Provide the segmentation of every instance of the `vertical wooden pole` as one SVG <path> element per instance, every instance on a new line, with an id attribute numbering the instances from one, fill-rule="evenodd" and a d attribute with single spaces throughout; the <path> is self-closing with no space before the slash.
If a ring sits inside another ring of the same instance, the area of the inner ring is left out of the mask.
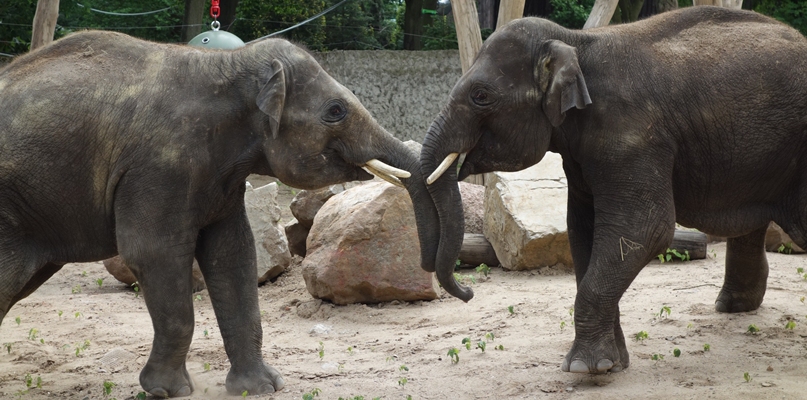
<path id="1" fill-rule="evenodd" d="M 501 0 L 500 4 L 498 17 L 496 27 L 497 30 L 508 22 L 522 17 L 524 12 L 525 0 Z"/>
<path id="2" fill-rule="evenodd" d="M 181 31 L 181 41 L 185 43 L 189 42 L 193 38 L 202 32 L 202 24 L 206 9 L 206 4 L 205 0 L 185 0 L 184 4 L 183 25 Z"/>
<path id="3" fill-rule="evenodd" d="M 38 0 L 35 15 L 33 21 L 31 46 L 31 50 L 47 45 L 53 41 L 54 32 L 58 16 L 59 4 L 59 0 Z"/>
<path id="4" fill-rule="evenodd" d="M 594 28 L 608 25 L 614 13 L 619 2 L 619 0 L 596 0 L 591 12 L 583 28 L 584 29 Z"/>
<path id="5" fill-rule="evenodd" d="M 469 69 L 482 44 L 481 34 L 479 26 L 476 5 L 474 0 L 454 0 L 452 3 L 452 13 L 454 17 L 463 74 Z"/>

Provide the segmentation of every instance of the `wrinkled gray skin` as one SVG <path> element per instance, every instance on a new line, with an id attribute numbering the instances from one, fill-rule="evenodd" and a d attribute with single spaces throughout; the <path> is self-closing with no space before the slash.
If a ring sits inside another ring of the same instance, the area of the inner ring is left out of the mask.
<path id="1" fill-rule="evenodd" d="M 765 293 L 768 268 L 763 246 L 768 221 L 778 222 L 799 246 L 807 245 L 807 74 L 807 40 L 795 30 L 757 13 L 709 7 L 690 7 L 636 23 L 575 32 L 545 20 L 529 18 L 514 21 L 488 38 L 475 62 L 454 87 L 447 105 L 431 126 L 424 141 L 421 158 L 423 176 L 428 176 L 449 153 L 468 153 L 457 177 L 456 164 L 429 188 L 434 204 L 415 202 L 415 209 L 438 209 L 440 222 L 419 225 L 420 233 L 441 237 L 437 253 L 422 255 L 436 259 L 425 268 L 436 268 L 441 283 L 450 293 L 468 302 L 473 291 L 456 283 L 451 274 L 462 240 L 462 209 L 456 181 L 474 173 L 520 170 L 539 162 L 547 151 L 561 153 L 569 187 L 567 221 L 578 289 L 575 304 L 575 341 L 562 366 L 564 372 L 598 373 L 628 368 L 629 358 L 619 319 L 618 301 L 642 268 L 671 244 L 676 223 L 728 238 L 725 281 L 715 304 L 719 312 L 740 312 L 758 309 Z"/>
<path id="2" fill-rule="evenodd" d="M 193 389 L 185 364 L 194 326 L 190 269 L 195 255 L 207 284 L 231 366 L 225 385 L 230 393 L 269 393 L 283 388 L 283 378 L 261 358 L 262 333 L 257 294 L 256 251 L 244 204 L 245 178 L 251 173 L 275 176 L 288 185 L 309 189 L 346 181 L 371 179 L 360 167 L 373 158 L 412 172 L 411 179 L 402 179 L 414 198 L 428 199 L 416 155 L 378 125 L 350 91 L 331 78 L 308 53 L 284 40 L 266 40 L 235 51 L 214 51 L 145 42 L 112 32 L 77 33 L 18 59 L 0 72 L 0 323 L 14 303 L 29 295 L 66 263 L 96 261 L 120 254 L 140 282 L 155 331 L 152 351 L 139 381 L 148 393 L 161 397 L 189 395 Z"/>

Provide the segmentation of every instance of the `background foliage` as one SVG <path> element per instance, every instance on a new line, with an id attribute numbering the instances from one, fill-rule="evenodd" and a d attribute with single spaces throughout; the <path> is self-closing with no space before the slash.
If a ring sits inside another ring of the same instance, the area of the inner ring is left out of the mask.
<path id="1" fill-rule="evenodd" d="M 283 34 L 285 38 L 307 45 L 310 49 L 322 51 L 337 49 L 402 49 L 405 0 L 350 0 L 334 11 L 303 26 Z M 57 28 L 54 36 L 58 38 L 73 31 L 87 28 L 114 30 L 150 40 L 164 42 L 179 42 L 185 0 L 61 0 Z M 341 0 L 239 0 L 236 20 L 229 31 L 248 41 L 291 26 L 313 16 Z M 19 54 L 28 51 L 31 35 L 31 25 L 36 7 L 36 0 L 1 0 L 0 5 L 0 53 Z M 744 7 L 750 8 L 789 24 L 807 35 L 807 0 L 745 0 Z M 549 0 L 551 8 L 548 18 L 568 28 L 582 28 L 595 0 Z M 423 30 L 424 50 L 451 49 L 458 47 L 452 16 L 437 15 Z M 123 13 L 135 13 L 170 8 L 164 12 L 141 16 L 112 16 L 90 11 L 90 7 L 98 9 Z M 693 0 L 678 0 L 680 6 L 690 6 Z M 211 21 L 205 10 L 205 30 Z M 491 30 L 483 30 L 483 39 L 490 34 Z"/>

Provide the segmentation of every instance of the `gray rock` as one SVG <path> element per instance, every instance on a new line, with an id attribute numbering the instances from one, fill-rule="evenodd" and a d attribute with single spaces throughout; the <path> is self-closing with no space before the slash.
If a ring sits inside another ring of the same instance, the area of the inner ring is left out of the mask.
<path id="1" fill-rule="evenodd" d="M 245 194 L 245 206 L 255 241 L 258 265 L 257 275 L 259 284 L 272 279 L 284 272 L 291 262 L 291 256 L 283 227 L 280 225 L 281 213 L 277 201 L 277 183 L 270 184 L 251 190 L 247 190 Z"/>
<path id="2" fill-rule="evenodd" d="M 567 182 L 562 167 L 561 156 L 548 152 L 540 163 L 523 171 L 508 173 L 499 172 L 488 174 L 490 181 L 486 182 L 484 233 L 492 245 L 500 262 L 504 268 L 513 270 L 538 269 L 547 266 L 562 264 L 570 268 L 573 264 L 569 244 L 566 222 L 567 192 Z"/>
<path id="3" fill-rule="evenodd" d="M 302 226 L 309 228 L 312 226 L 315 216 L 324 203 L 333 196 L 345 190 L 345 185 L 340 184 L 317 190 L 301 190 L 293 199 L 289 206 L 293 215 Z"/>
<path id="4" fill-rule="evenodd" d="M 422 270 L 420 266 L 420 249 L 411 201 L 406 191 L 385 182 L 371 182 L 348 190 L 333 197 L 322 207 L 317 215 L 308 237 L 307 255 L 302 264 L 302 269 L 307 288 L 313 297 L 328 300 L 336 304 L 373 303 L 397 300 L 409 301 L 434 299 L 438 297 L 438 290 L 433 275 Z"/>
<path id="5" fill-rule="evenodd" d="M 780 252 L 779 249 L 784 246 L 783 252 L 788 252 L 791 254 L 801 254 L 806 252 L 802 248 L 795 244 L 788 234 L 777 224 L 774 222 L 770 222 L 766 235 L 765 242 L 765 247 L 768 252 Z"/>
<path id="6" fill-rule="evenodd" d="M 485 211 L 484 204 L 485 190 L 484 186 L 463 182 L 459 182 L 459 188 L 462 200 L 465 225 L 465 233 L 476 234 L 483 234 L 484 217 Z"/>
<path id="7" fill-rule="evenodd" d="M 291 254 L 296 256 L 305 257 L 306 253 L 306 243 L 310 228 L 301 224 L 295 219 L 292 220 L 284 226 L 285 233 Z"/>

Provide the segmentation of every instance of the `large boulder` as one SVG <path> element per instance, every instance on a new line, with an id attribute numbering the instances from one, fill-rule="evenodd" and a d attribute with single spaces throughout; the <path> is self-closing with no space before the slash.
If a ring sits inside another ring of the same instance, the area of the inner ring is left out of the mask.
<path id="1" fill-rule="evenodd" d="M 306 249 L 306 241 L 310 230 L 310 226 L 306 226 L 300 223 L 295 219 L 286 224 L 284 228 L 290 251 L 292 255 L 296 255 L 301 257 L 305 257 L 307 252 Z"/>
<path id="2" fill-rule="evenodd" d="M 409 301 L 434 299 L 438 297 L 438 290 L 433 275 L 422 270 L 420 264 L 420 249 L 411 201 L 406 191 L 385 182 L 371 182 L 350 189 L 333 197 L 323 205 L 317 214 L 309 234 L 307 244 L 307 255 L 302 264 L 303 275 L 309 293 L 316 298 L 325 299 L 337 304 L 362 303 L 373 303 L 397 300 Z"/>
<path id="3" fill-rule="evenodd" d="M 250 190 L 249 186 L 245 194 L 245 204 L 248 217 L 255 241 L 258 270 L 257 275 L 259 284 L 272 279 L 284 272 L 291 262 L 291 256 L 283 227 L 280 223 L 281 217 L 281 212 L 277 202 L 277 194 L 278 190 L 276 182 Z"/>
<path id="4" fill-rule="evenodd" d="M 569 244 L 566 221 L 567 193 L 567 183 L 563 169 L 561 157 L 554 153 L 547 153 L 543 160 L 538 164 L 522 171 L 510 173 L 496 172 L 488 175 L 489 179 L 486 183 L 484 234 L 491 243 L 502 266 L 507 269 L 514 270 L 534 269 L 561 264 L 569 268 L 573 266 Z"/>
<path id="5" fill-rule="evenodd" d="M 329 199 L 335 195 L 344 191 L 346 188 L 344 184 L 339 184 L 316 190 L 301 190 L 295 196 L 289 206 L 292 214 L 300 225 L 306 228 L 310 228 L 318 211 L 325 203 Z"/>

